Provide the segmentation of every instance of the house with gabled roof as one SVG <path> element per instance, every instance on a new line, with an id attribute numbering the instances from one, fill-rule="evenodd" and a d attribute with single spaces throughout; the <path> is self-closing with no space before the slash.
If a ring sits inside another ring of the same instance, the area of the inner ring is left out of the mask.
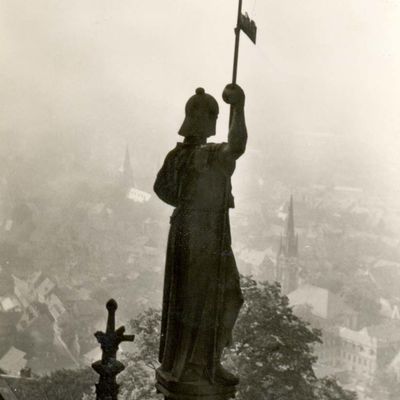
<path id="1" fill-rule="evenodd" d="M 18 349 L 12 346 L 0 360 L 0 369 L 10 374 L 14 375 L 18 375 L 21 370 L 26 367 L 27 363 L 26 354 L 25 352 Z"/>
<path id="2" fill-rule="evenodd" d="M 388 321 L 378 325 L 366 327 L 358 331 L 354 331 L 346 328 L 341 328 L 339 334 L 341 341 L 340 358 L 342 363 L 347 369 L 360 377 L 372 378 L 377 371 L 382 371 L 395 365 L 394 359 L 400 350 L 400 321 Z"/>
<path id="3" fill-rule="evenodd" d="M 358 313 L 345 304 L 341 298 L 327 289 L 308 284 L 303 284 L 300 287 L 288 294 L 290 304 L 296 308 L 296 306 L 302 306 L 306 305 L 310 307 L 310 311 L 314 318 L 327 321 L 338 326 L 344 326 L 350 328 L 355 329 L 357 325 L 357 319 Z"/>

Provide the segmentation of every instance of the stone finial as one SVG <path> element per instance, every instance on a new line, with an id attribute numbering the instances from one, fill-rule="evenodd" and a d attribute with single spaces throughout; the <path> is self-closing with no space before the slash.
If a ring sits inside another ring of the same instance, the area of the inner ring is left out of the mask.
<path id="1" fill-rule="evenodd" d="M 120 344 L 125 341 L 134 342 L 134 335 L 125 335 L 125 327 L 122 326 L 115 330 L 115 315 L 118 305 L 114 299 L 110 299 L 106 305 L 108 312 L 108 316 L 106 328 L 106 333 L 99 331 L 94 334 L 102 349 L 102 359 L 93 363 L 92 368 L 100 375 L 99 382 L 96 386 L 96 400 L 118 400 L 118 394 L 119 386 L 116 382 L 116 376 L 126 368 L 121 362 L 117 360 L 117 352 Z"/>

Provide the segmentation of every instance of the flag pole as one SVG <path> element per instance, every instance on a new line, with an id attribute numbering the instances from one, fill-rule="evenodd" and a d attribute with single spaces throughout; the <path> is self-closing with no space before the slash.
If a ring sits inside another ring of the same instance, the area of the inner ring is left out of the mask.
<path id="1" fill-rule="evenodd" d="M 235 31 L 236 36 L 235 39 L 234 57 L 233 68 L 232 83 L 236 85 L 237 77 L 238 56 L 239 52 L 240 32 L 240 21 L 242 10 L 242 0 L 239 0 L 238 9 L 237 21 L 237 25 Z"/>
<path id="2" fill-rule="evenodd" d="M 236 84 L 237 79 L 238 57 L 239 53 L 240 33 L 241 28 L 240 27 L 240 21 L 242 10 L 242 0 L 239 0 L 238 7 L 237 24 L 235 30 L 235 37 L 234 58 L 233 65 L 232 84 Z M 231 126 L 233 114 L 233 108 L 231 105 L 230 112 L 229 123 L 229 127 Z"/>
<path id="3" fill-rule="evenodd" d="M 221 318 L 223 297 L 225 288 L 225 274 L 223 270 L 223 258 L 225 253 L 226 239 L 226 226 L 228 215 L 228 189 L 227 184 L 224 190 L 224 200 L 223 198 L 224 207 L 221 236 L 220 249 L 220 258 L 217 273 L 216 305 L 215 322 L 211 350 L 211 356 L 209 368 L 210 375 L 209 377 L 212 384 L 215 384 L 216 372 L 216 364 L 219 360 L 220 354 L 218 354 L 220 350 L 218 344 L 221 325 Z M 239 47 L 240 37 L 240 22 L 242 7 L 242 0 L 239 0 L 238 10 L 237 25 L 235 29 L 235 43 L 233 69 L 232 83 L 236 85 Z M 232 105 L 230 109 L 229 127 L 231 124 L 233 113 L 233 108 Z"/>

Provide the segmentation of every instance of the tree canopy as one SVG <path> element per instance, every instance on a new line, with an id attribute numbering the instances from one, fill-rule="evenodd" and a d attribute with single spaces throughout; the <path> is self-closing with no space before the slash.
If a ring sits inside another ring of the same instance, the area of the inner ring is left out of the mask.
<path id="1" fill-rule="evenodd" d="M 249 277 L 242 277 L 242 287 L 245 298 L 245 303 L 240 314 L 235 330 L 234 346 L 225 353 L 225 363 L 239 375 L 241 380 L 239 387 L 238 399 L 248 400 L 260 399 L 278 400 L 355 400 L 354 394 L 345 390 L 332 378 L 317 379 L 312 368 L 316 358 L 313 352 L 314 345 L 321 342 L 321 334 L 319 330 L 314 329 L 306 322 L 294 315 L 286 297 L 281 295 L 279 284 L 262 283 L 258 284 Z M 130 329 L 136 334 L 135 351 L 125 355 L 126 370 L 120 375 L 122 400 L 139 399 L 150 399 L 154 397 L 154 373 L 159 364 L 157 360 L 160 319 L 160 311 L 150 309 L 130 322 Z"/>
<path id="2" fill-rule="evenodd" d="M 241 311 L 235 330 L 234 346 L 226 351 L 224 363 L 238 374 L 241 380 L 237 399 L 245 400 L 355 400 L 357 395 L 342 388 L 333 377 L 317 379 L 312 368 L 317 359 L 313 352 L 314 345 L 321 342 L 321 333 L 293 313 L 286 296 L 282 296 L 279 284 L 264 283 L 259 284 L 249 277 L 242 277 L 242 287 L 245 298 L 245 303 Z M 135 333 L 134 351 L 122 353 L 121 360 L 127 368 L 118 376 L 121 400 L 149 400 L 155 398 L 154 378 L 155 370 L 158 366 L 158 351 L 161 315 L 160 311 L 150 308 L 131 321 L 129 330 Z M 92 390 L 96 378 L 89 371 L 73 372 L 61 371 L 42 380 L 41 386 L 50 398 L 60 400 L 81 399 L 90 400 L 95 399 Z"/>

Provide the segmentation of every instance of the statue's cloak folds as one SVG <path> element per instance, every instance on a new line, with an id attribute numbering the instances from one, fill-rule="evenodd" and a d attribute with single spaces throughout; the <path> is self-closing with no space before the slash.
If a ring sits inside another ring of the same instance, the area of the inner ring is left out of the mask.
<path id="1" fill-rule="evenodd" d="M 228 344 L 237 315 L 243 300 L 239 283 L 239 276 L 231 247 L 228 207 L 233 207 L 230 178 L 235 168 L 235 161 L 226 156 L 224 149 L 225 143 L 219 144 L 193 145 L 178 143 L 177 147 L 168 154 L 155 182 L 154 190 L 162 200 L 175 207 L 171 220 L 167 252 L 164 286 L 161 337 L 159 360 L 162 364 L 162 370 L 170 373 L 179 380 L 187 365 L 192 364 L 208 367 L 212 364 L 214 336 L 216 331 L 216 347 L 221 349 Z"/>

